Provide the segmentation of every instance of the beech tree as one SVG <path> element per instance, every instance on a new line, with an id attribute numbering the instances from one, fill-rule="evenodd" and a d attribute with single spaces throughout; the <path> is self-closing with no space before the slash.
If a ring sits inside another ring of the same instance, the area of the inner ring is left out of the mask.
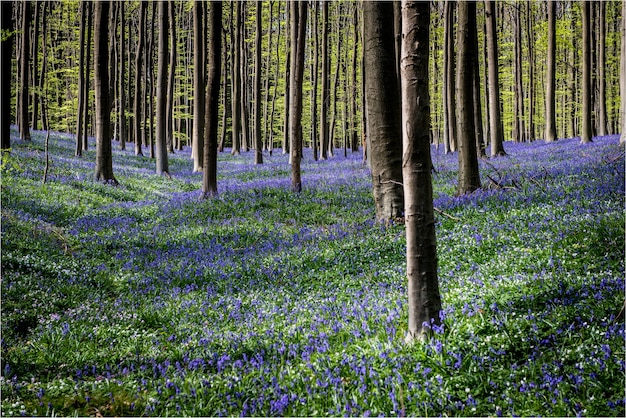
<path id="1" fill-rule="evenodd" d="M 142 130 L 142 122 L 144 118 L 142 114 L 142 105 L 145 101 L 143 87 L 145 88 L 145 84 L 143 81 L 143 76 L 142 67 L 145 47 L 146 27 L 147 1 L 142 0 L 139 7 L 138 38 L 135 59 L 135 74 L 134 97 L 133 107 L 134 119 L 134 123 L 135 155 L 143 155 L 142 147 L 144 140 L 145 131 Z"/>
<path id="2" fill-rule="evenodd" d="M 167 92 L 168 60 L 168 5 L 166 0 L 160 0 L 158 4 L 159 23 L 158 56 L 157 95 L 159 99 L 157 101 L 157 119 L 155 148 L 156 164 L 156 173 L 169 176 L 169 172 L 167 142 L 167 127 L 166 122 L 167 112 Z"/>
<path id="3" fill-rule="evenodd" d="M 586 0 L 581 0 L 582 38 L 582 112 L 581 143 L 587 143 L 591 142 L 592 132 L 592 97 L 591 74 L 592 70 L 591 65 L 592 61 L 591 28 L 591 18 L 590 13 L 591 2 Z"/>
<path id="4" fill-rule="evenodd" d="M 218 192 L 217 183 L 217 139 L 218 113 L 222 48 L 221 40 L 222 24 L 222 2 L 212 2 L 209 7 L 209 11 L 207 24 L 209 33 L 207 46 L 208 62 L 208 74 L 206 88 L 206 100 L 204 140 L 203 177 L 203 183 L 202 190 L 205 197 L 212 196 L 216 196 Z"/>
<path id="5" fill-rule="evenodd" d="M 205 2 L 201 0 L 195 0 L 193 4 L 193 20 L 194 24 L 193 28 L 194 68 L 193 76 L 194 88 L 193 131 L 192 147 L 193 169 L 194 172 L 202 171 L 204 151 L 203 152 L 205 123 L 205 61 L 204 57 L 206 46 L 204 31 L 204 8 Z"/>
<path id="6" fill-rule="evenodd" d="M 30 30 L 32 15 L 31 0 L 25 0 L 23 4 L 21 29 L 22 27 L 21 50 L 20 57 L 21 61 L 20 68 L 20 93 L 18 105 L 18 109 L 20 138 L 25 141 L 30 141 L 31 137 L 29 123 L 30 123 L 29 114 L 29 83 L 30 47 Z"/>
<path id="7" fill-rule="evenodd" d="M 94 51 L 94 73 L 96 124 L 96 153 L 95 180 L 118 185 L 113 173 L 111 139 L 111 114 L 109 72 L 109 23 L 110 1 L 96 1 L 95 6 Z"/>
<path id="8" fill-rule="evenodd" d="M 486 27 L 487 48 L 488 56 L 488 71 L 489 77 L 488 81 L 489 89 L 489 112 L 490 130 L 491 136 L 490 140 L 491 144 L 491 156 L 494 157 L 506 154 L 503 147 L 503 126 L 501 112 L 501 103 L 499 74 L 498 51 L 496 17 L 493 0 L 486 0 L 484 3 L 487 22 Z"/>
<path id="9" fill-rule="evenodd" d="M 546 82 L 545 123 L 545 142 L 551 142 L 557 140 L 556 127 L 556 109 L 555 96 L 556 74 L 555 58 L 556 54 L 556 26 L 555 11 L 556 3 L 551 1 L 547 3 L 548 27 L 548 44 L 546 66 Z"/>
<path id="10" fill-rule="evenodd" d="M 417 2 L 402 0 L 401 83 L 403 142 L 403 155 L 402 159 L 406 238 L 406 264 L 408 283 L 408 330 L 404 341 L 409 343 L 415 340 L 423 340 L 430 333 L 432 325 L 440 323 L 440 313 L 442 308 L 437 275 L 437 255 L 432 190 L 430 144 L 429 134 L 430 128 L 430 108 L 428 67 L 429 59 L 429 33 L 430 5 L 426 2 Z"/>
<path id="11" fill-rule="evenodd" d="M 368 130 L 370 144 L 368 152 L 371 163 L 371 171 L 377 222 L 386 222 L 403 216 L 404 200 L 402 181 L 402 139 L 400 99 L 397 89 L 393 23 L 393 3 L 383 1 L 368 1 L 363 3 L 364 37 L 365 90 L 367 106 Z"/>
<path id="12" fill-rule="evenodd" d="M 12 16 L 13 2 L 0 2 L 1 22 L 0 67 L 0 72 L 4 75 L 0 81 L 0 117 L 1 121 L 0 130 L 0 139 L 1 137 L 0 149 L 7 150 L 11 147 L 10 135 L 11 115 L 11 75 L 12 71 L 13 33 L 13 23 Z"/>

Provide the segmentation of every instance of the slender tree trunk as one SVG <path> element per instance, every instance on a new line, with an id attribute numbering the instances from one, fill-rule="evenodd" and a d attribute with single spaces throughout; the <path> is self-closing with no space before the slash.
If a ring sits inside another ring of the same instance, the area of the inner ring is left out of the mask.
<path id="1" fill-rule="evenodd" d="M 110 3 L 106 1 L 97 1 L 95 5 L 94 56 L 95 76 L 94 80 L 95 90 L 96 120 L 96 153 L 95 180 L 108 183 L 118 184 L 113 174 L 111 139 L 111 116 L 109 74 L 109 21 Z"/>
<path id="2" fill-rule="evenodd" d="M 532 28 L 532 2 L 528 1 L 526 4 L 526 10 L 527 14 L 526 19 L 526 28 L 527 46 L 529 61 L 528 65 L 529 69 L 529 85 L 528 93 L 529 101 L 528 124 L 528 137 L 531 142 L 536 139 L 534 119 L 535 109 L 535 82 L 534 78 L 535 70 L 535 49 L 534 45 L 535 41 Z"/>
<path id="3" fill-rule="evenodd" d="M 457 47 L 458 54 L 457 75 L 457 104 L 458 138 L 459 151 L 458 156 L 459 163 L 458 184 L 457 194 L 461 195 L 472 192 L 481 187 L 479 174 L 476 144 L 473 94 L 473 73 L 476 69 L 477 44 L 476 29 L 476 2 L 459 2 L 458 8 Z"/>
<path id="4" fill-rule="evenodd" d="M 291 171 L 291 190 L 298 193 L 302 191 L 302 181 L 301 177 L 300 164 L 302 156 L 302 106 L 303 102 L 302 91 L 305 51 L 306 26 L 308 7 L 308 1 L 296 1 L 292 0 L 290 5 L 291 7 L 291 44 L 293 49 L 291 62 L 292 70 L 289 93 L 292 95 L 290 102 L 291 109 L 289 113 L 290 147 Z"/>
<path id="5" fill-rule="evenodd" d="M 620 143 L 622 144 L 626 143 L 626 19 L 622 18 L 621 21 L 621 35 L 620 58 L 620 110 L 620 129 L 621 127 Z M 622 16 L 626 16 L 626 2 L 622 2 Z"/>
<path id="6" fill-rule="evenodd" d="M 134 118 L 135 155 L 143 155 L 142 146 L 145 141 L 142 132 L 142 123 L 144 119 L 141 110 L 141 103 L 145 101 L 145 83 L 142 82 L 142 67 L 145 47 L 146 27 L 146 23 L 147 1 L 142 0 L 140 3 L 138 28 L 139 32 L 138 41 L 135 59 L 135 75 L 134 98 L 133 110 Z"/>
<path id="7" fill-rule="evenodd" d="M 149 152 L 151 160 L 155 158 L 155 133 L 154 126 L 155 112 L 154 99 L 156 88 L 155 90 L 154 69 L 154 57 L 153 59 L 155 45 L 155 24 L 157 12 L 155 3 L 152 3 L 151 10 L 151 29 L 149 47 L 146 52 L 148 57 L 146 60 L 147 64 L 146 69 L 149 73 L 149 95 L 148 93 L 149 119 L 148 129 L 149 135 L 149 144 L 150 150 Z"/>
<path id="8" fill-rule="evenodd" d="M 285 93 L 284 98 L 285 102 L 284 107 L 284 124 L 282 146 L 282 153 L 286 154 L 290 148 L 289 141 L 290 129 L 289 125 L 290 119 L 289 113 L 291 109 L 290 103 L 291 93 L 290 91 L 292 63 L 292 57 L 293 53 L 291 49 L 296 47 L 291 44 L 292 35 L 291 37 L 291 25 L 293 25 L 291 14 L 289 11 L 292 5 L 289 1 L 286 5 L 287 10 L 286 14 L 286 29 L 285 44 L 286 52 L 285 75 Z M 289 160 L 291 165 L 291 155 Z"/>
<path id="9" fill-rule="evenodd" d="M 126 34 L 125 7 L 125 2 L 119 2 L 120 24 L 120 34 L 119 57 L 118 89 L 118 101 L 119 134 L 120 146 L 122 150 L 126 149 L 127 134 L 126 123 L 126 96 L 125 79 L 126 53 L 125 49 L 126 43 Z"/>
<path id="10" fill-rule="evenodd" d="M 385 223 L 403 216 L 404 206 L 404 199 L 402 181 L 402 137 L 400 103 L 400 98 L 397 90 L 395 53 L 394 48 L 393 17 L 393 4 L 382 1 L 368 1 L 363 3 L 365 86 L 367 109 L 368 131 L 370 142 L 368 153 L 371 163 L 371 170 L 377 221 Z"/>
<path id="11" fill-rule="evenodd" d="M 31 107 L 32 105 L 31 126 L 33 130 L 38 130 L 38 116 L 39 94 L 37 90 L 38 86 L 37 73 L 39 65 L 39 34 L 40 12 L 39 2 L 35 2 L 34 5 L 33 39 L 32 52 L 32 59 L 33 63 L 32 68 L 32 84 L 33 88 L 32 93 L 32 100 Z"/>
<path id="12" fill-rule="evenodd" d="M 410 344 L 413 340 L 424 340 L 431 331 L 433 325 L 440 323 L 441 300 L 439 289 L 437 271 L 437 256 L 431 172 L 430 142 L 428 132 L 430 131 L 429 82 L 428 78 L 430 5 L 426 2 L 415 2 L 402 0 L 402 46 L 401 51 L 402 101 L 403 155 L 402 161 L 404 182 L 406 243 L 406 264 L 408 284 L 408 329 L 405 341 Z"/>
<path id="13" fill-rule="evenodd" d="M 588 143 L 592 141 L 592 103 L 591 80 L 592 75 L 591 62 L 592 57 L 591 46 L 591 25 L 590 12 L 591 2 L 586 0 L 581 1 L 583 43 L 582 48 L 582 116 L 581 143 Z"/>
<path id="14" fill-rule="evenodd" d="M 167 127 L 166 123 L 167 111 L 167 100 L 168 54 L 168 5 L 166 0 L 162 0 L 158 2 L 159 24 L 159 36 L 157 88 L 157 94 L 159 99 L 157 102 L 157 119 L 155 149 L 156 163 L 156 173 L 160 175 L 163 174 L 169 176 L 168 156 L 167 147 Z"/>
<path id="15" fill-rule="evenodd" d="M 29 75 L 30 53 L 30 28 L 32 17 L 30 0 L 26 0 L 23 2 L 22 25 L 21 59 L 20 68 L 20 82 L 21 82 L 18 114 L 20 118 L 19 128 L 20 132 L 20 139 L 26 141 L 30 141 L 31 137 L 29 123 Z"/>
<path id="16" fill-rule="evenodd" d="M 193 127 L 192 144 L 193 172 L 201 172 L 203 167 L 203 158 L 204 154 L 203 147 L 204 143 L 205 117 L 205 60 L 204 56 L 206 48 L 204 26 L 204 21 L 203 23 L 205 2 L 201 0 L 195 0 L 193 4 L 194 39 L 193 43 L 194 47 L 194 94 Z"/>
<path id="17" fill-rule="evenodd" d="M 86 123 L 83 112 L 84 100 L 85 95 L 83 91 L 87 88 L 85 80 L 85 73 L 84 69 L 85 65 L 85 49 L 90 48 L 85 42 L 86 23 L 88 19 L 87 12 L 88 1 L 81 0 L 80 7 L 81 12 L 80 21 L 79 50 L 78 90 L 78 104 L 77 125 L 75 151 L 75 156 L 80 157 L 82 156 L 82 139 L 83 123 Z"/>
<path id="18" fill-rule="evenodd" d="M 241 146 L 241 100 L 242 102 L 240 65 L 241 55 L 240 43 L 241 33 L 240 29 L 241 23 L 241 4 L 238 0 L 235 4 L 234 19 L 235 17 L 234 30 L 234 37 L 231 36 L 231 41 L 232 71 L 233 77 L 231 78 L 232 88 L 232 145 L 232 155 L 239 155 Z M 232 30 L 231 35 L 233 35 Z"/>
<path id="19" fill-rule="evenodd" d="M 254 133 L 255 141 L 255 164 L 261 164 L 263 163 L 261 125 L 261 77 L 262 67 L 261 63 L 262 33 L 262 2 L 256 2 L 256 22 L 255 45 L 255 77 L 254 81 L 255 97 L 255 115 L 254 113 L 255 125 Z"/>
<path id="20" fill-rule="evenodd" d="M 473 98 L 475 133 L 477 156 L 479 158 L 486 158 L 485 143 L 484 138 L 482 109 L 481 100 L 480 77 L 478 54 L 478 45 L 477 30 L 475 30 L 472 35 L 474 38 L 473 42 L 476 47 L 474 49 L 474 65 L 472 73 Z"/>
<path id="21" fill-rule="evenodd" d="M 271 76 L 270 72 L 272 61 L 272 57 L 270 53 L 267 56 L 265 68 L 264 93 L 263 108 L 263 119 L 262 117 L 263 131 L 261 133 L 264 151 L 270 149 L 268 141 L 269 137 L 269 124 L 268 115 L 270 91 L 270 84 Z M 268 40 L 267 49 L 271 51 L 273 39 L 273 26 L 274 4 L 274 0 L 269 0 L 269 9 Z M 274 85 L 276 81 L 274 78 Z"/>
<path id="22" fill-rule="evenodd" d="M 311 142 L 314 160 L 317 161 L 319 157 L 318 154 L 318 126 L 317 121 L 318 117 L 317 108 L 318 86 L 319 52 L 319 33 L 318 26 L 319 3 L 317 0 L 312 3 L 313 19 L 312 31 L 314 32 L 314 56 L 312 70 L 312 82 L 313 86 L 311 94 L 311 110 L 312 114 L 311 119 Z"/>
<path id="23" fill-rule="evenodd" d="M 606 95 L 606 79 L 605 74 L 606 58 L 606 54 L 605 50 L 606 46 L 606 5 L 603 1 L 596 4 L 599 8 L 598 21 L 599 28 L 598 35 L 599 40 L 598 45 L 598 65 L 597 72 L 599 89 L 598 90 L 598 104 L 597 127 L 597 134 L 604 137 L 607 133 L 607 118 Z"/>
<path id="24" fill-rule="evenodd" d="M 329 74 L 330 70 L 329 63 L 329 21 L 328 14 L 329 2 L 324 1 L 322 4 L 322 48 L 321 52 L 322 56 L 321 75 L 321 85 L 322 93 L 321 98 L 320 123 L 319 133 L 320 135 L 320 159 L 324 160 L 328 158 L 329 136 L 328 115 L 330 96 L 330 91 Z"/>
<path id="25" fill-rule="evenodd" d="M 444 112 L 446 112 L 446 117 L 445 128 L 447 131 L 444 135 L 444 147 L 445 153 L 451 152 L 455 152 L 457 148 L 457 135 L 456 104 L 455 67 L 454 32 L 454 9 L 455 3 L 450 0 L 445 0 L 444 13 L 445 18 L 444 23 L 444 48 L 445 52 L 444 57 Z"/>
<path id="26" fill-rule="evenodd" d="M 496 21 L 496 13 L 493 0 L 486 0 L 484 4 L 487 23 L 487 30 L 486 34 L 487 40 L 489 82 L 489 107 L 490 113 L 489 118 L 490 122 L 491 144 L 491 157 L 501 156 L 506 154 L 503 147 L 503 124 L 501 114 L 501 106 L 499 76 L 498 53 Z"/>
<path id="27" fill-rule="evenodd" d="M 352 85 L 350 89 L 351 95 L 351 115 L 350 119 L 351 123 L 350 129 L 351 137 L 351 149 L 354 153 L 359 150 L 359 144 L 358 135 L 356 127 L 357 123 L 356 122 L 357 109 L 356 105 L 357 101 L 357 65 L 358 43 L 358 26 L 359 28 L 358 19 L 358 6 L 355 2 L 353 5 L 354 9 L 353 14 L 353 40 L 352 63 L 351 67 L 352 73 Z"/>
<path id="28" fill-rule="evenodd" d="M 12 68 L 13 44 L 14 40 L 13 29 L 14 26 L 12 18 L 13 10 L 13 2 L 0 2 L 1 30 L 9 35 L 2 38 L 0 45 L 0 72 L 3 74 L 12 74 Z M 11 147 L 10 133 L 11 119 L 11 77 L 1 77 L 0 86 L 0 135 L 1 139 L 0 150 L 9 150 Z"/>
<path id="29" fill-rule="evenodd" d="M 222 54 L 221 47 L 222 17 L 222 2 L 212 2 L 209 7 L 209 11 L 207 24 L 209 33 L 207 48 L 208 60 L 208 72 L 206 94 L 206 106 L 205 115 L 206 117 L 204 134 L 203 183 L 202 189 L 204 196 L 216 196 L 218 192 L 217 183 L 217 135 L 220 79 L 221 61 Z"/>
<path id="30" fill-rule="evenodd" d="M 556 2 L 547 2 L 548 22 L 548 45 L 546 65 L 546 102 L 545 106 L 546 112 L 545 121 L 546 125 L 545 142 L 551 142 L 557 140 L 556 127 L 556 113 L 555 92 L 556 76 L 555 78 L 556 67 L 555 63 L 556 47 L 556 23 L 555 14 Z"/>
<path id="31" fill-rule="evenodd" d="M 250 125 L 249 93 L 248 88 L 250 84 L 248 78 L 248 50 L 246 40 L 245 25 L 247 10 L 247 4 L 245 1 L 241 1 L 241 16 L 239 20 L 239 27 L 238 29 L 240 34 L 239 39 L 240 61 L 241 65 L 237 68 L 240 72 L 240 86 L 241 98 L 240 102 L 241 108 L 241 133 L 242 137 L 241 142 L 241 148 L 243 152 L 248 152 L 250 145 Z"/>
<path id="32" fill-rule="evenodd" d="M 93 3 L 89 1 L 87 4 L 87 43 L 84 70 L 85 74 L 84 78 L 86 87 L 83 92 L 83 110 L 82 108 L 84 124 L 83 131 L 81 134 L 82 138 L 82 150 L 88 150 L 88 136 L 89 132 L 88 127 L 88 121 L 90 120 L 89 111 L 89 77 L 90 73 L 91 51 L 93 24 Z"/>
<path id="33" fill-rule="evenodd" d="M 515 35 L 514 38 L 514 48 L 515 52 L 514 56 L 515 70 L 515 92 L 514 119 L 514 140 L 517 142 L 525 142 L 526 140 L 525 136 L 524 113 L 524 92 L 522 68 L 522 32 L 520 4 L 514 4 L 513 6 Z"/>
<path id="34" fill-rule="evenodd" d="M 277 96 L 278 84 L 280 61 L 280 43 L 281 27 L 280 22 L 277 26 L 277 30 L 276 51 L 275 49 L 276 62 L 274 80 L 274 86 L 271 109 L 269 120 L 270 125 L 269 132 L 269 151 L 270 155 L 272 154 L 274 145 L 274 120 L 276 100 Z M 280 15 L 280 2 L 278 5 Z"/>
<path id="35" fill-rule="evenodd" d="M 176 24 L 174 1 L 168 0 L 169 14 L 170 47 L 169 62 L 169 70 L 167 86 L 167 99 L 166 120 L 167 146 L 168 152 L 172 154 L 175 152 L 174 147 L 174 90 L 177 53 Z"/>

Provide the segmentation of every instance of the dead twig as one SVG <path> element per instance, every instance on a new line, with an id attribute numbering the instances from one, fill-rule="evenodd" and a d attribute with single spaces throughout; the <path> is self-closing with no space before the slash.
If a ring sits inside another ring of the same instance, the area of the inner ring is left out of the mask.
<path id="1" fill-rule="evenodd" d="M 439 214 L 444 216 L 450 219 L 461 222 L 461 219 L 453 216 L 435 207 L 433 207 L 433 210 Z"/>

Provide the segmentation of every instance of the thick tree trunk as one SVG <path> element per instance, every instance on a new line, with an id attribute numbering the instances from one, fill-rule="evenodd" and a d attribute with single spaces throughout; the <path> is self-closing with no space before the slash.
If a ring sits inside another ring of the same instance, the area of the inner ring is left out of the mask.
<path id="1" fill-rule="evenodd" d="M 18 114 L 20 118 L 19 121 L 20 139 L 30 142 L 31 138 L 29 123 L 29 75 L 30 53 L 30 27 L 32 18 L 31 5 L 31 0 L 25 0 L 23 4 L 22 22 L 21 26 L 22 30 L 20 74 L 20 96 Z"/>
<path id="2" fill-rule="evenodd" d="M 96 150 L 95 181 L 118 184 L 113 174 L 111 140 L 111 116 L 109 74 L 109 27 L 108 29 L 110 5 L 109 1 L 99 1 L 95 2 L 94 54 L 95 76 L 94 80 L 95 90 L 96 120 Z"/>
<path id="3" fill-rule="evenodd" d="M 256 22 L 255 45 L 255 74 L 254 78 L 255 102 L 255 110 L 254 114 L 255 126 L 254 132 L 255 144 L 255 164 L 263 164 L 263 149 L 261 127 L 261 77 L 262 67 L 261 62 L 262 34 L 262 2 L 256 2 Z"/>
<path id="4" fill-rule="evenodd" d="M 193 4 L 194 36 L 193 40 L 194 50 L 194 98 L 192 148 L 193 168 L 193 172 L 202 172 L 204 151 L 203 152 L 205 123 L 205 61 L 204 56 L 206 48 L 204 33 L 204 22 L 203 24 L 205 2 L 201 0 L 195 0 Z"/>
<path id="5" fill-rule="evenodd" d="M 300 167 L 302 155 L 302 91 L 305 51 L 306 24 L 308 9 L 308 1 L 291 1 L 291 34 L 292 56 L 291 64 L 292 68 L 289 91 L 291 95 L 289 116 L 291 175 L 291 187 L 293 192 L 301 193 L 302 187 L 302 183 Z"/>
<path id="6" fill-rule="evenodd" d="M 402 164 L 404 181 L 406 244 L 406 264 L 408 284 L 408 330 L 405 340 L 408 344 L 414 340 L 424 340 L 431 331 L 433 325 L 440 323 L 441 300 L 438 283 L 436 239 L 433 206 L 429 130 L 430 107 L 428 71 L 429 49 L 429 3 L 402 1 L 402 46 L 401 51 L 402 102 L 403 150 Z"/>
<path id="7" fill-rule="evenodd" d="M 208 72 L 206 93 L 205 128 L 204 134 L 203 183 L 202 189 L 204 196 L 216 196 L 218 192 L 217 183 L 217 138 L 218 112 L 220 81 L 221 60 L 222 54 L 221 47 L 222 15 L 222 2 L 212 2 L 209 7 L 208 24 L 209 35 L 207 48 L 208 58 Z"/>
<path id="8" fill-rule="evenodd" d="M 393 25 L 393 4 L 382 1 L 368 1 L 363 3 L 365 84 L 368 118 L 368 132 L 370 140 L 369 152 L 377 221 L 385 223 L 403 216 L 404 204 L 402 181 L 402 137 L 400 105 L 400 96 L 397 89 Z"/>
<path id="9" fill-rule="evenodd" d="M 547 2 L 548 22 L 548 45 L 546 65 L 546 100 L 545 107 L 546 111 L 545 120 L 545 142 L 551 142 L 557 140 L 556 127 L 556 114 L 555 91 L 555 76 L 556 68 L 555 64 L 556 46 L 556 23 L 555 14 L 556 2 Z"/>
<path id="10" fill-rule="evenodd" d="M 3 74 L 12 74 L 12 67 L 13 41 L 14 43 L 12 12 L 13 14 L 13 2 L 0 2 L 1 22 L 1 30 L 10 35 L 2 38 L 0 46 L 0 72 Z M 0 83 L 0 118 L 1 122 L 0 129 L 0 136 L 1 140 L 0 149 L 7 150 L 11 147 L 10 133 L 11 119 L 11 77 L 2 77 Z"/>
<path id="11" fill-rule="evenodd" d="M 458 142 L 459 148 L 458 158 L 459 162 L 458 185 L 457 194 L 461 195 L 472 192 L 481 187 L 479 174 L 476 143 L 473 92 L 473 73 L 476 69 L 477 44 L 476 29 L 476 2 L 459 2 L 458 8 L 457 47 L 458 54 L 457 75 L 457 99 Z"/>
<path id="12" fill-rule="evenodd" d="M 590 12 L 591 2 L 586 0 L 581 0 L 582 35 L 583 38 L 582 53 L 582 114 L 581 143 L 588 143 L 592 141 L 592 102 L 591 79 L 592 75 L 591 62 L 592 58 L 591 43 L 591 23 Z"/>
<path id="13" fill-rule="evenodd" d="M 486 0 L 484 4 L 487 23 L 487 30 L 486 34 L 487 40 L 489 82 L 489 107 L 490 113 L 489 118 L 490 122 L 491 144 L 491 157 L 506 155 L 503 145 L 503 124 L 501 114 L 501 106 L 499 76 L 498 51 L 496 21 L 496 13 L 493 0 Z"/>
<path id="14" fill-rule="evenodd" d="M 168 5 L 166 0 L 162 0 L 158 2 L 159 23 L 159 35 L 157 87 L 157 119 L 155 148 L 156 166 L 156 173 L 160 175 L 163 174 L 169 176 L 168 156 L 167 147 L 167 127 L 166 123 L 167 111 L 167 102 L 168 50 Z"/>

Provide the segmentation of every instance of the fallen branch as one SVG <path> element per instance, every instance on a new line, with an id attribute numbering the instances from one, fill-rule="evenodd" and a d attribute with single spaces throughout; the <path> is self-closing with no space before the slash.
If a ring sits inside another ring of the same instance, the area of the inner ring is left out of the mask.
<path id="1" fill-rule="evenodd" d="M 439 214 L 449 218 L 450 219 L 457 221 L 461 221 L 461 219 L 453 216 L 435 207 L 433 207 L 433 210 Z"/>

